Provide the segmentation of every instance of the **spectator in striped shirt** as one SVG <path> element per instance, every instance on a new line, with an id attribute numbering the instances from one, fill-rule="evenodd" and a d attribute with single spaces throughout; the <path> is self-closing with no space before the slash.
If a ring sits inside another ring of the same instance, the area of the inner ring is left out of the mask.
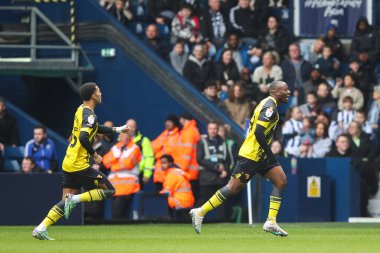
<path id="1" fill-rule="evenodd" d="M 356 114 L 356 110 L 353 109 L 353 101 L 352 97 L 348 96 L 347 96 L 343 98 L 343 110 L 339 111 L 338 114 L 337 119 L 339 126 L 343 131 L 345 133 L 346 133 L 348 129 L 350 124 L 354 121 Z"/>

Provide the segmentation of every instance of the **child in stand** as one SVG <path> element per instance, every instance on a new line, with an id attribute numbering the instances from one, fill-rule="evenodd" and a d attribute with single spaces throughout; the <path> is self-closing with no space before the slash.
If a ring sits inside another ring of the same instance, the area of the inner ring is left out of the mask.
<path id="1" fill-rule="evenodd" d="M 343 110 L 339 111 L 337 116 L 337 120 L 340 128 L 342 129 L 343 133 L 346 133 L 348 130 L 349 126 L 352 121 L 354 121 L 356 114 L 356 110 L 353 109 L 353 101 L 352 97 L 348 96 L 347 96 L 343 98 Z"/>

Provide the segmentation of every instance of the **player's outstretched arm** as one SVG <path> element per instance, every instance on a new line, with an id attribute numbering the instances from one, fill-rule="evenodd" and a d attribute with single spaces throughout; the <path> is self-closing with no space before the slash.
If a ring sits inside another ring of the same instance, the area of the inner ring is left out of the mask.
<path id="1" fill-rule="evenodd" d="M 103 125 L 99 125 L 97 134 L 98 133 L 101 134 L 120 133 L 130 134 L 129 133 L 129 127 L 128 125 L 124 125 L 119 127 L 108 127 Z"/>

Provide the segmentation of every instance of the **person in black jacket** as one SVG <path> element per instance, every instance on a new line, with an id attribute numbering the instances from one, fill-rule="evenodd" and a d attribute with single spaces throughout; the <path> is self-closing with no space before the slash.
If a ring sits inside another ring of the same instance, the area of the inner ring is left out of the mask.
<path id="1" fill-rule="evenodd" d="M 228 49 L 224 49 L 224 50 L 221 57 L 219 61 L 216 65 L 216 72 L 217 80 L 223 85 L 228 85 L 232 80 L 232 84 L 239 80 L 240 75 L 236 64 L 232 57 L 232 50 Z"/>
<path id="2" fill-rule="evenodd" d="M 286 54 L 290 43 L 292 42 L 292 37 L 288 31 L 280 24 L 278 17 L 271 15 L 268 19 L 267 26 L 261 33 L 258 40 L 258 47 L 265 51 L 276 51 L 282 58 Z"/>
<path id="3" fill-rule="evenodd" d="M 200 17 L 200 23 L 202 36 L 207 40 L 212 42 L 217 49 L 223 46 L 226 39 L 227 32 L 229 29 L 229 20 L 227 15 L 221 7 L 220 0 L 209 0 L 208 2 L 209 8 L 203 11 L 202 15 Z"/>
<path id="4" fill-rule="evenodd" d="M 0 97 L 0 171 L 2 170 L 3 166 L 3 162 L 2 153 L 4 150 L 4 146 L 15 146 L 19 145 L 19 134 L 18 132 L 17 123 L 13 116 L 8 113 L 6 109 L 6 105 L 4 97 Z"/>
<path id="5" fill-rule="evenodd" d="M 243 37 L 247 37 L 257 39 L 259 30 L 257 15 L 250 8 L 250 1 L 248 0 L 239 0 L 239 1 L 238 5 L 231 9 L 230 12 L 230 22 L 232 26 L 232 28 L 236 31 Z"/>
<path id="6" fill-rule="evenodd" d="M 149 1 L 148 2 L 148 12 L 152 22 L 155 22 L 159 24 L 163 24 L 170 25 L 172 20 L 175 16 L 179 9 L 180 0 L 151 0 Z"/>
<path id="7" fill-rule="evenodd" d="M 185 64 L 183 71 L 183 76 L 189 81 L 197 88 L 201 91 L 203 91 L 204 85 L 207 80 L 215 79 L 215 73 L 213 64 L 209 61 L 205 59 L 204 54 L 203 45 L 197 43 L 193 50 L 193 54 L 189 56 L 189 58 Z"/>
<path id="8" fill-rule="evenodd" d="M 160 37 L 157 25 L 153 24 L 150 24 L 146 29 L 146 33 L 145 31 L 146 36 L 143 41 L 154 51 L 165 60 L 168 60 L 168 53 L 169 53 L 168 49 L 168 45 L 167 41 L 166 41 Z"/>
<path id="9" fill-rule="evenodd" d="M 197 146 L 197 161 L 202 168 L 199 175 L 200 191 L 200 198 L 199 203 L 203 203 L 209 199 L 219 188 L 227 183 L 228 177 L 228 173 L 231 159 L 227 147 L 226 142 L 218 135 L 218 131 L 219 125 L 215 122 L 210 122 L 207 127 L 207 135 L 202 137 Z"/>
<path id="10" fill-rule="evenodd" d="M 378 171 L 372 162 L 375 155 L 374 150 L 371 145 L 370 139 L 368 135 L 362 132 L 361 127 L 359 123 L 353 120 L 350 125 L 348 131 L 350 135 L 350 147 L 352 151 L 352 158 L 353 164 L 355 168 L 360 170 L 361 180 L 361 212 L 362 216 L 368 216 L 368 212 L 367 208 L 368 200 L 370 192 L 374 194 L 378 191 Z"/>
<path id="11" fill-rule="evenodd" d="M 336 34 L 337 32 L 337 27 L 333 24 L 329 23 L 327 27 L 327 32 L 325 36 L 323 38 L 325 42 L 326 45 L 330 46 L 333 52 L 333 57 L 337 58 L 340 61 L 342 61 L 344 56 L 343 47 L 343 45 L 339 38 L 338 38 Z"/>
<path id="12" fill-rule="evenodd" d="M 371 62 L 375 62 L 378 55 L 379 49 L 379 37 L 377 33 L 368 22 L 367 18 L 361 17 L 358 21 L 356 25 L 356 30 L 353 37 L 351 47 L 351 54 L 357 55 L 360 52 L 364 52 L 368 53 Z"/>

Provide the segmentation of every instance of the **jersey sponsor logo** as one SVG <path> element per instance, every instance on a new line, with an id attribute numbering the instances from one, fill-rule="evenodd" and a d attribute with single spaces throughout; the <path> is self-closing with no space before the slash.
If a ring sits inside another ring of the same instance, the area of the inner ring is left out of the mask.
<path id="1" fill-rule="evenodd" d="M 274 112 L 272 106 L 271 108 L 267 108 L 267 110 L 265 112 L 265 116 L 269 118 L 272 116 L 273 112 Z"/>
<path id="2" fill-rule="evenodd" d="M 93 125 L 95 121 L 95 119 L 94 115 L 90 115 L 88 118 L 88 121 L 90 125 Z"/>

